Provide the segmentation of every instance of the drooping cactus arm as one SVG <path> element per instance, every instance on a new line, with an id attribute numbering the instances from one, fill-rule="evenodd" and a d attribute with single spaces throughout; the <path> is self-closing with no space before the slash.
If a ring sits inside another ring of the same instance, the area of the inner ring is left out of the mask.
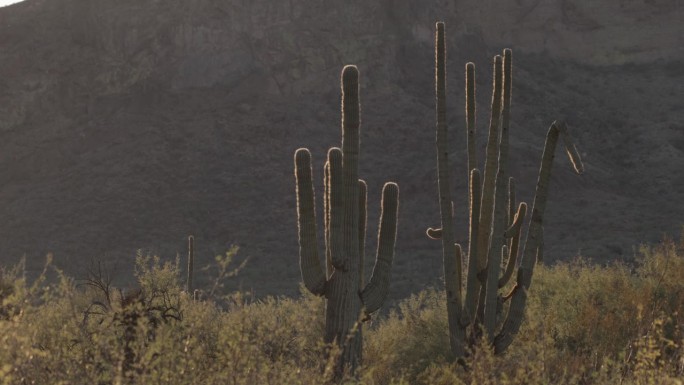
<path id="1" fill-rule="evenodd" d="M 193 285 L 194 265 L 194 238 L 191 234 L 188 238 L 188 264 L 187 271 L 186 292 L 191 295 L 192 295 L 194 289 Z"/>
<path id="2" fill-rule="evenodd" d="M 343 163 L 343 194 L 345 199 L 343 221 L 343 246 L 347 255 L 340 267 L 343 271 L 349 268 L 355 268 L 358 262 L 359 236 L 358 228 L 359 220 L 358 198 L 359 194 L 358 175 L 358 165 L 360 142 L 359 137 L 360 117 L 359 83 L 359 71 L 355 65 L 348 65 L 343 68 L 341 77 L 342 99 L 342 141 Z"/>
<path id="3" fill-rule="evenodd" d="M 577 174 L 582 174 L 584 171 L 584 167 L 579 153 L 572 139 L 569 135 L 567 131 L 567 125 L 562 121 L 558 122 L 555 122 L 559 133 L 564 143 L 564 148 L 569 159 L 574 169 Z"/>
<path id="4" fill-rule="evenodd" d="M 513 275 L 517 261 L 518 252 L 522 226 L 526 215 L 527 205 L 525 202 L 521 202 L 515 215 L 513 223 L 506 231 L 505 236 L 511 239 L 511 245 L 508 251 L 508 260 L 506 269 L 503 275 L 499 280 L 498 287 L 501 288 L 505 286 Z"/>
<path id="5" fill-rule="evenodd" d="M 328 175 L 329 181 L 328 185 L 329 223 L 329 247 L 332 266 L 336 269 L 342 269 L 345 264 L 345 259 L 347 258 L 343 244 L 343 226 L 344 204 L 345 202 L 343 193 L 343 158 L 342 151 L 338 148 L 331 148 L 328 152 L 328 162 L 329 168 Z"/>
<path id="6" fill-rule="evenodd" d="M 364 283 L 364 270 L 365 248 L 365 244 L 367 220 L 367 183 L 363 180 L 359 180 L 359 229 L 359 256 L 360 260 L 359 267 L 359 287 L 363 287 Z"/>
<path id="7" fill-rule="evenodd" d="M 297 203 L 299 237 L 300 255 L 300 269 L 304 283 L 308 290 L 317 295 L 323 295 L 325 291 L 326 278 L 322 269 L 318 254 L 316 228 L 315 210 L 314 201 L 314 191 L 312 179 L 311 155 L 308 149 L 300 148 L 295 152 L 295 168 Z"/>
<path id="8" fill-rule="evenodd" d="M 468 252 L 469 256 L 467 280 L 466 285 L 467 288 L 465 298 L 464 315 L 466 319 L 463 323 L 467 325 L 474 320 L 478 303 L 478 299 L 481 283 L 477 276 L 478 272 L 477 255 L 477 243 L 479 227 L 479 218 L 481 194 L 481 183 L 479 170 L 475 168 L 471 171 L 469 181 L 470 188 L 469 195 L 469 248 Z"/>
<path id="9" fill-rule="evenodd" d="M 532 210 L 532 215 L 524 250 L 522 264 L 530 271 L 523 276 L 524 280 L 523 284 L 528 288 L 531 280 L 531 273 L 534 265 L 537 250 L 541 241 L 543 218 L 545 211 L 548 194 L 550 176 L 555 156 L 555 150 L 559 136 L 563 139 L 565 150 L 576 172 L 580 175 L 583 171 L 583 165 L 578 152 L 567 132 L 567 128 L 564 122 L 554 121 L 548 131 L 538 178 Z"/>
<path id="10" fill-rule="evenodd" d="M 475 67 L 474 63 L 470 62 L 466 64 L 466 117 L 467 139 L 468 163 L 467 162 L 468 172 L 468 177 L 470 177 L 471 170 L 477 168 L 476 141 L 475 143 L 476 125 L 476 111 L 475 88 Z"/>
<path id="11" fill-rule="evenodd" d="M 492 105 L 488 141 L 486 149 L 486 156 L 485 167 L 483 175 L 483 183 L 480 218 L 479 221 L 478 248 L 478 266 L 480 271 L 484 270 L 487 266 L 487 262 L 494 208 L 496 176 L 498 171 L 499 149 L 499 127 L 501 107 L 502 59 L 500 55 L 494 57 L 494 80 L 492 98 Z"/>
<path id="12" fill-rule="evenodd" d="M 527 297 L 527 291 L 530 286 L 532 275 L 540 245 L 542 234 L 542 225 L 548 193 L 550 175 L 555 155 L 555 150 L 559 134 L 563 137 L 565 148 L 573 166 L 578 174 L 583 171 L 583 166 L 578 153 L 567 132 L 566 125 L 562 122 L 554 121 L 549 129 L 543 153 L 535 195 L 527 238 L 524 248 L 521 265 L 519 269 L 515 292 L 512 297 L 509 312 L 501 331 L 494 341 L 495 352 L 502 352 L 508 347 L 519 330 L 522 320 Z"/>
<path id="13" fill-rule="evenodd" d="M 389 288 L 392 260 L 393 260 L 396 237 L 398 210 L 398 196 L 399 192 L 398 185 L 394 183 L 389 182 L 384 185 L 381 207 L 381 217 L 378 234 L 378 242 L 375 265 L 369 283 L 360 293 L 362 302 L 364 304 L 366 313 L 371 313 L 379 309 L 387 296 Z"/>

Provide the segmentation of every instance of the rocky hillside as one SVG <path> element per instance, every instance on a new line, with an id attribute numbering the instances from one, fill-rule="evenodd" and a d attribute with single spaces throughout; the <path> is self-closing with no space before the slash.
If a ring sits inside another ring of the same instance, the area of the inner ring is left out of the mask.
<path id="1" fill-rule="evenodd" d="M 195 234 L 201 266 L 234 243 L 241 246 L 240 257 L 252 257 L 235 284 L 262 294 L 296 294 L 299 280 L 293 166 L 294 149 L 305 146 L 311 148 L 319 176 L 327 147 L 340 143 L 339 74 L 343 64 L 358 64 L 362 78 L 362 141 L 361 174 L 369 183 L 369 230 L 377 227 L 380 188 L 385 180 L 397 180 L 401 189 L 400 226 L 392 288 L 395 299 L 440 280 L 441 253 L 439 244 L 425 239 L 424 230 L 438 221 L 434 135 L 433 32 L 435 20 L 447 21 L 450 122 L 454 169 L 464 177 L 455 181 L 460 238 L 466 237 L 466 191 L 463 72 L 467 60 L 477 65 L 479 143 L 483 146 L 491 88 L 491 57 L 505 47 L 513 48 L 512 174 L 518 177 L 519 197 L 530 202 L 546 130 L 553 119 L 566 118 L 586 163 L 586 175 L 574 176 L 565 157 L 557 156 L 545 229 L 548 261 L 583 255 L 599 261 L 633 258 L 635 245 L 659 240 L 664 233 L 678 235 L 684 218 L 684 104 L 684 51 L 683 8 L 678 0 L 621 0 L 615 3 L 586 0 L 517 0 L 502 6 L 491 0 L 438 1 L 398 0 L 351 1 L 332 5 L 318 1 L 214 0 L 29 0 L 0 10 L 0 262 L 9 264 L 26 255 L 30 269 L 38 269 L 46 253 L 54 253 L 57 265 L 80 277 L 93 259 L 115 262 L 122 280 L 128 278 L 137 248 L 171 258 L 184 251 L 185 236 Z"/>

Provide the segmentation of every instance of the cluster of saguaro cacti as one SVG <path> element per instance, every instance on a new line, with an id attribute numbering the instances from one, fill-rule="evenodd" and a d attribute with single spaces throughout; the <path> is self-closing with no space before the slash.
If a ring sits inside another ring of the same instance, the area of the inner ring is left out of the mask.
<path id="1" fill-rule="evenodd" d="M 543 220 L 554 153 L 559 135 L 563 138 L 566 151 L 577 173 L 584 171 L 578 152 L 569 137 L 564 123 L 556 121 L 549 128 L 542 157 L 528 231 L 517 273 L 516 281 L 511 291 L 504 295 L 499 292 L 509 281 L 517 264 L 522 225 L 528 206 L 521 202 L 516 211 L 514 180 L 508 174 L 509 133 L 511 90 L 511 50 L 505 49 L 502 57 L 498 55 L 494 58 L 494 80 L 490 123 L 483 176 L 478 171 L 475 143 L 475 76 L 473 63 L 466 64 L 466 116 L 470 213 L 467 263 L 463 263 L 462 247 L 455 243 L 453 209 L 449 179 L 446 115 L 446 57 L 444 23 L 436 24 L 436 123 L 439 196 L 442 228 L 427 230 L 429 237 L 442 240 L 444 272 L 451 349 L 457 358 L 466 355 L 467 346 L 483 333 L 498 354 L 509 346 L 522 323 L 527 294 L 536 260 L 540 260 L 543 252 Z M 501 269 L 504 260 L 507 264 L 505 270 Z M 468 265 L 464 278 L 463 265 Z"/>
<path id="2" fill-rule="evenodd" d="M 359 138 L 359 74 L 356 66 L 345 66 L 341 74 L 342 90 L 342 148 L 331 148 L 328 152 L 324 170 L 324 229 L 326 269 L 322 269 L 317 242 L 317 232 L 311 160 L 309 149 L 301 148 L 295 152 L 295 168 L 300 254 L 300 269 L 306 288 L 313 293 L 326 297 L 326 312 L 325 341 L 339 345 L 341 353 L 335 370 L 339 374 L 346 370 L 353 371 L 361 361 L 361 319 L 381 306 L 389 290 L 390 270 L 393 258 L 396 235 L 398 203 L 398 184 L 387 182 L 383 188 L 377 252 L 374 270 L 368 284 L 364 286 L 363 264 L 366 227 L 366 183 L 358 178 Z"/>

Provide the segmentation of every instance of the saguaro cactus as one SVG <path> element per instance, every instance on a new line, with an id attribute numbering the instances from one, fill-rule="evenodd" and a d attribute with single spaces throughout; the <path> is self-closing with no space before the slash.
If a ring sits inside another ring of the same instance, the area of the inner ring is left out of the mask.
<path id="1" fill-rule="evenodd" d="M 187 268 L 186 291 L 189 295 L 193 295 L 194 288 L 193 284 L 194 268 L 194 238 L 191 234 L 188 238 L 188 257 L 187 261 L 188 263 Z"/>
<path id="2" fill-rule="evenodd" d="M 336 343 L 342 349 L 336 372 L 340 374 L 346 370 L 354 371 L 361 359 L 361 347 L 360 322 L 364 316 L 378 310 L 389 291 L 390 271 L 395 248 L 398 204 L 398 185 L 391 182 L 386 183 L 383 188 L 376 260 L 372 275 L 367 285 L 363 286 L 363 253 L 366 222 L 366 183 L 358 179 L 359 135 L 359 72 L 355 66 L 345 66 L 341 74 L 342 92 L 342 149 L 333 147 L 328 152 L 324 170 L 324 223 L 325 253 L 327 269 L 322 268 L 318 252 L 314 194 L 310 151 L 303 147 L 295 152 L 295 168 L 300 254 L 300 268 L 305 287 L 312 293 L 326 297 L 326 321 L 325 342 Z"/>
<path id="3" fill-rule="evenodd" d="M 548 193 L 549 179 L 558 137 L 562 136 L 566 151 L 577 173 L 581 173 L 583 169 L 579 155 L 568 134 L 564 122 L 554 122 L 549 129 L 543 153 L 528 232 L 515 285 L 508 294 L 502 295 L 498 291 L 507 284 L 516 267 L 521 231 L 527 208 L 526 203 L 520 203 L 516 212 L 514 180 L 508 176 L 508 133 L 510 120 L 511 82 L 511 51 L 506 48 L 502 57 L 498 55 L 494 58 L 494 81 L 491 114 L 484 172 L 481 182 L 475 150 L 475 68 L 473 63 L 466 64 L 466 120 L 468 151 L 469 191 L 470 212 L 467 272 L 464 280 L 462 271 L 463 257 L 460 245 L 455 243 L 453 210 L 449 178 L 446 115 L 446 54 L 443 22 L 436 23 L 436 99 L 438 180 L 441 221 L 441 228 L 427 230 L 428 237 L 442 240 L 445 284 L 451 349 L 456 357 L 464 357 L 466 346 L 478 337 L 481 331 L 494 347 L 496 353 L 501 353 L 510 345 L 522 322 L 527 295 L 536 259 L 541 261 L 543 217 Z M 508 312 L 504 318 L 505 303 L 510 300 Z M 507 265 L 502 274 L 501 266 L 505 257 Z"/>

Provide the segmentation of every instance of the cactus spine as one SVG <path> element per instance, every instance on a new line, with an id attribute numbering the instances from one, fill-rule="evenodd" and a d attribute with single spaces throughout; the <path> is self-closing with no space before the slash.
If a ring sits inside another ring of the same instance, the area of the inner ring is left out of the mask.
<path id="1" fill-rule="evenodd" d="M 369 282 L 364 287 L 363 265 L 366 225 L 366 183 L 358 179 L 359 135 L 359 74 L 356 66 L 345 66 L 341 74 L 342 98 L 342 148 L 331 148 L 328 152 L 324 170 L 324 230 L 326 269 L 322 268 L 318 253 L 314 193 L 312 177 L 311 155 L 308 149 L 300 148 L 295 152 L 295 168 L 300 254 L 300 268 L 305 287 L 312 293 L 326 297 L 326 323 L 325 342 L 336 343 L 342 350 L 336 369 L 338 376 L 347 370 L 353 372 L 361 361 L 361 331 L 360 322 L 364 316 L 378 310 L 388 293 L 391 267 L 395 248 L 398 204 L 398 184 L 388 182 L 383 186 L 378 243 L 375 265 Z"/>
<path id="2" fill-rule="evenodd" d="M 542 158 L 530 223 L 514 288 L 506 296 L 498 292 L 512 277 L 517 263 L 521 232 L 527 209 L 526 203 L 520 203 L 516 211 L 514 179 L 508 176 L 508 166 L 511 88 L 511 51 L 507 48 L 501 56 L 495 56 L 491 115 L 483 177 L 478 170 L 475 146 L 475 68 L 473 63 L 466 64 L 466 123 L 468 152 L 469 200 L 470 209 L 468 258 L 466 278 L 462 276 L 462 247 L 455 243 L 453 210 L 449 184 L 446 114 L 446 51 L 444 23 L 438 22 L 436 26 L 435 76 L 436 82 L 436 139 L 441 229 L 427 229 L 428 237 L 442 240 L 445 285 L 451 350 L 457 358 L 465 356 L 467 347 L 482 331 L 497 353 L 505 351 L 520 328 L 535 261 L 542 259 L 543 239 L 542 228 L 551 168 L 558 137 L 563 138 L 567 153 L 578 175 L 583 170 L 579 154 L 569 137 L 564 122 L 554 122 L 549 129 Z M 508 313 L 503 317 L 504 303 L 510 300 Z M 502 263 L 505 258 L 506 266 L 502 274 Z M 460 291 L 465 287 L 465 295 Z"/>

